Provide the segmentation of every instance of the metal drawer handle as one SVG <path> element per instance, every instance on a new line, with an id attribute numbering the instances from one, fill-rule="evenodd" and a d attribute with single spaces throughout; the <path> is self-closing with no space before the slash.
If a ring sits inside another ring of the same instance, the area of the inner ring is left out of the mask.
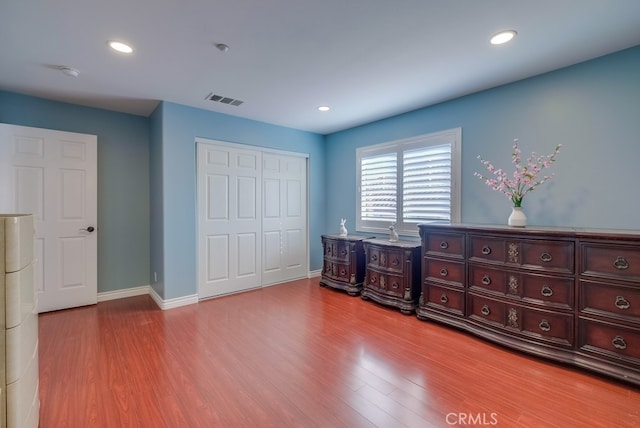
<path id="1" fill-rule="evenodd" d="M 443 249 L 447 249 L 449 246 L 448 242 L 444 241 L 443 240 L 440 244 L 440 248 Z"/>
<path id="2" fill-rule="evenodd" d="M 615 260 L 613 264 L 616 269 L 621 270 L 625 270 L 629 268 L 629 263 L 624 257 L 618 256 Z"/>
<path id="3" fill-rule="evenodd" d="M 540 256 L 540 260 L 543 262 L 548 262 L 552 261 L 552 257 L 551 254 L 545 251 Z"/>
<path id="4" fill-rule="evenodd" d="M 539 327 L 541 331 L 547 332 L 551 330 L 551 326 L 548 320 L 544 319 L 539 323 Z"/>
<path id="5" fill-rule="evenodd" d="M 491 248 L 487 245 L 486 245 L 482 247 L 481 251 L 483 255 L 489 255 L 491 252 Z"/>
<path id="6" fill-rule="evenodd" d="M 549 297 L 553 295 L 553 290 L 547 285 L 543 285 L 542 289 L 541 290 L 541 294 L 546 297 Z"/>
<path id="7" fill-rule="evenodd" d="M 617 349 L 623 350 L 627 348 L 627 346 L 626 342 L 623 337 L 618 335 L 612 341 L 613 346 Z"/>
<path id="8" fill-rule="evenodd" d="M 489 309 L 488 305 L 485 305 L 481 308 L 481 312 L 484 316 L 488 316 L 491 312 L 490 307 Z"/>
<path id="9" fill-rule="evenodd" d="M 449 300 L 445 293 L 443 293 L 440 298 L 440 302 L 444 304 L 448 303 Z"/>
<path id="10" fill-rule="evenodd" d="M 491 284 L 491 278 L 487 275 L 485 274 L 482 279 L 481 281 L 483 285 L 487 285 Z"/>
<path id="11" fill-rule="evenodd" d="M 448 274 L 448 270 L 446 268 L 442 268 L 440 271 L 440 275 L 444 277 L 446 277 Z"/>
<path id="12" fill-rule="evenodd" d="M 376 262 L 378 258 L 376 254 L 374 254 L 371 256 L 371 260 L 375 262 L 375 260 Z"/>
<path id="13" fill-rule="evenodd" d="M 630 307 L 630 303 L 625 297 L 621 296 L 616 296 L 615 302 L 615 306 L 619 309 L 624 310 L 628 309 Z"/>

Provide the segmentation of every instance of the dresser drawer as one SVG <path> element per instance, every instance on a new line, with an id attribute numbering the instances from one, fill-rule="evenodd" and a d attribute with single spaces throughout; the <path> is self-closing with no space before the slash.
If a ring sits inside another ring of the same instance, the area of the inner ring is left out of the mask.
<path id="1" fill-rule="evenodd" d="M 428 281 L 432 281 L 444 283 L 460 287 L 464 287 L 465 273 L 465 264 L 462 262 L 457 262 L 449 260 L 430 258 L 426 257 L 423 261 L 424 270 L 423 275 Z"/>
<path id="2" fill-rule="evenodd" d="M 324 253 L 325 257 L 329 257 L 337 261 L 342 261 L 348 263 L 350 259 L 350 244 L 344 241 L 326 240 L 324 247 Z"/>
<path id="3" fill-rule="evenodd" d="M 336 263 L 330 262 L 325 260 L 323 271 L 323 275 L 324 275 L 332 279 L 338 280 L 342 282 L 347 282 L 347 283 L 351 281 L 351 273 L 349 264 Z"/>
<path id="4" fill-rule="evenodd" d="M 562 277 L 524 273 L 513 271 L 493 268 L 480 264 L 469 264 L 469 288 L 484 292 L 492 293 L 522 300 L 523 302 L 547 305 L 568 309 L 573 308 L 574 295 L 573 291 L 574 281 L 572 277 Z"/>
<path id="5" fill-rule="evenodd" d="M 531 338 L 569 347 L 573 346 L 573 336 L 574 326 L 572 313 L 561 313 L 510 304 L 502 301 L 487 298 L 469 293 L 469 317 L 482 323 L 503 329 L 508 332 L 520 334 Z"/>
<path id="6" fill-rule="evenodd" d="M 383 268 L 390 271 L 403 272 L 404 268 L 405 252 L 401 249 L 397 249 L 387 248 L 369 244 L 365 244 L 365 251 L 367 255 L 367 265 L 374 267 Z"/>
<path id="7" fill-rule="evenodd" d="M 574 274 L 574 269 L 575 251 L 574 242 L 565 241 L 535 240 L 520 240 L 521 248 L 521 259 L 514 263 L 520 263 L 523 267 L 538 268 L 548 271 L 560 272 Z"/>
<path id="8" fill-rule="evenodd" d="M 581 350 L 594 352 L 614 357 L 617 362 L 620 359 L 627 360 L 637 365 L 640 364 L 640 331 L 626 327 L 610 323 L 605 323 L 584 319 L 580 319 L 580 324 L 579 328 L 580 340 L 579 347 Z"/>
<path id="9" fill-rule="evenodd" d="M 504 264 L 511 264 L 528 268 L 572 274 L 574 270 L 574 261 L 575 253 L 573 241 L 534 240 L 501 238 L 493 237 L 477 236 L 471 235 L 470 240 L 470 258 L 482 261 Z"/>
<path id="10" fill-rule="evenodd" d="M 640 323 L 640 286 L 627 286 L 587 281 L 580 281 L 580 310 L 584 312 L 596 313 L 607 316 L 611 316 L 623 319 L 630 318 L 626 320 Z"/>
<path id="11" fill-rule="evenodd" d="M 574 308 L 575 295 L 574 291 L 575 287 L 574 277 L 557 277 L 544 275 L 530 274 L 526 274 L 521 276 L 522 282 L 521 288 L 523 301 L 528 302 L 558 307 L 559 308 L 570 309 Z"/>
<path id="12" fill-rule="evenodd" d="M 640 246 L 614 245 L 607 245 L 596 243 L 581 243 L 581 257 L 580 274 L 606 278 L 617 278 L 630 281 L 640 282 Z"/>
<path id="13" fill-rule="evenodd" d="M 465 299 L 463 290 L 455 290 L 431 284 L 424 284 L 420 304 L 423 306 L 432 307 L 459 316 L 464 316 Z"/>
<path id="14" fill-rule="evenodd" d="M 507 260 L 506 253 L 506 241 L 502 238 L 483 236 L 469 235 L 469 259 L 476 259 L 490 262 L 503 263 Z"/>
<path id="15" fill-rule="evenodd" d="M 401 275 L 385 274 L 368 268 L 364 287 L 378 291 L 390 296 L 397 297 L 402 299 L 405 293 L 403 277 Z"/>
<path id="16" fill-rule="evenodd" d="M 424 237 L 424 248 L 425 254 L 432 254 L 439 255 L 463 257 L 465 252 L 464 238 L 464 234 L 460 233 L 454 233 L 426 232 Z"/>

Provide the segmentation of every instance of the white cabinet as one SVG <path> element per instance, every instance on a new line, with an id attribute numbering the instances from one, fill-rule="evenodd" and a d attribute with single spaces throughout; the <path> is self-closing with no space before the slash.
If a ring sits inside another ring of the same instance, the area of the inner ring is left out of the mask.
<path id="1" fill-rule="evenodd" d="M 37 427 L 39 422 L 38 371 L 38 320 L 34 287 L 33 257 L 34 228 L 32 215 L 0 215 L 0 360 L 0 427 L 16 428 L 21 427 Z"/>

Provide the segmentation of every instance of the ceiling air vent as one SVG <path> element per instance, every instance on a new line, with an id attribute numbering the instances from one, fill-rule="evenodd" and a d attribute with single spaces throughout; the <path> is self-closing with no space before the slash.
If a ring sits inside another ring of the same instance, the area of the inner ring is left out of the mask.
<path id="1" fill-rule="evenodd" d="M 211 93 L 205 97 L 206 100 L 215 101 L 213 102 L 218 102 L 235 106 L 240 106 L 243 102 L 243 101 L 227 97 L 226 97 L 212 93 Z"/>

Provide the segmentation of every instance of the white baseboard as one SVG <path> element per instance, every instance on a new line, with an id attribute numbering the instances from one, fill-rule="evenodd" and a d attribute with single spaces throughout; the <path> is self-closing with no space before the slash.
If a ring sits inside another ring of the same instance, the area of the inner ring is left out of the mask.
<path id="1" fill-rule="evenodd" d="M 198 303 L 198 295 L 196 294 L 188 296 L 184 296 L 172 299 L 164 300 L 156 293 L 154 289 L 150 287 L 149 292 L 150 297 L 153 299 L 160 309 L 165 310 L 171 309 L 192 304 Z"/>
<path id="2" fill-rule="evenodd" d="M 166 310 L 188 305 L 198 303 L 199 299 L 197 294 L 165 300 L 160 297 L 151 286 L 141 286 L 127 289 L 118 290 L 99 293 L 98 292 L 97 301 L 100 302 L 148 294 L 154 301 L 161 310 Z M 319 270 L 309 271 L 307 275 L 308 278 L 312 278 L 321 276 L 322 269 Z"/>
<path id="3" fill-rule="evenodd" d="M 319 270 L 309 271 L 308 274 L 308 278 L 320 277 L 322 272 L 322 269 L 317 269 Z"/>
<path id="4" fill-rule="evenodd" d="M 127 289 L 118 290 L 99 293 L 98 292 L 97 301 L 100 302 L 143 295 L 149 295 L 154 301 L 160 309 L 165 310 L 187 305 L 191 304 L 198 303 L 198 296 L 194 295 L 165 300 L 160 297 L 151 286 L 141 286 Z"/>
<path id="5" fill-rule="evenodd" d="M 97 297 L 97 301 L 100 302 L 136 296 L 149 294 L 150 286 L 140 286 L 126 289 L 110 291 L 106 292 L 98 293 Z"/>

